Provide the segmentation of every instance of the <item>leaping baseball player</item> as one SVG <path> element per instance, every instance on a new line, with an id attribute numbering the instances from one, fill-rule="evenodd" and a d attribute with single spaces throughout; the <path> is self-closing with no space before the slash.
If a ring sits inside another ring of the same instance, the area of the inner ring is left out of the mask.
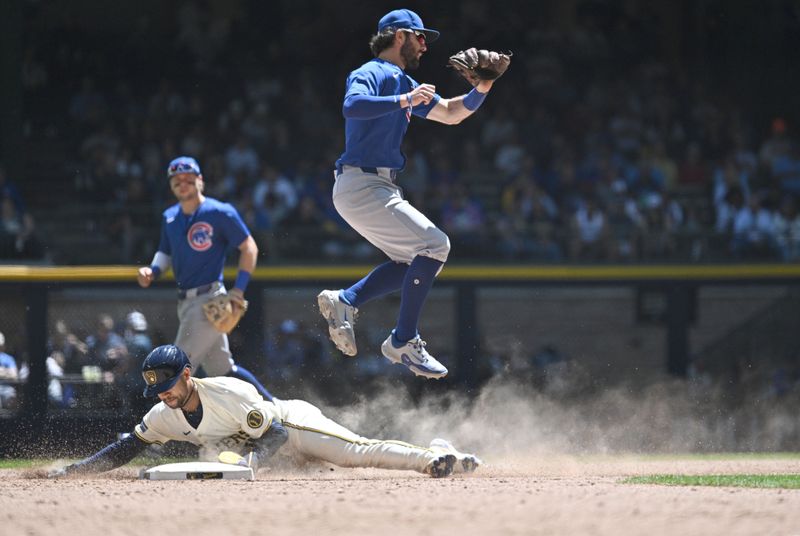
<path id="1" fill-rule="evenodd" d="M 400 441 L 364 438 L 324 416 L 318 408 L 303 400 L 264 400 L 252 385 L 232 377 L 211 377 L 200 379 L 191 377 L 191 364 L 186 354 L 173 344 L 155 348 L 143 362 L 142 372 L 146 385 L 143 395 L 160 399 L 130 434 L 83 460 L 49 472 L 48 477 L 88 474 L 107 471 L 126 464 L 153 443 L 161 444 L 171 440 L 188 442 L 200 446 L 200 458 L 215 462 L 221 453 L 234 452 L 241 455 L 257 471 L 259 461 L 263 462 L 282 449 L 293 459 L 325 461 L 343 467 L 367 467 L 415 471 L 438 478 L 457 472 L 472 472 L 481 464 L 480 460 L 473 455 L 461 453 L 445 440 L 435 439 L 428 448 L 416 446 Z"/>
<path id="2" fill-rule="evenodd" d="M 203 195 L 204 181 L 199 164 L 193 157 L 181 156 L 170 162 L 167 171 L 170 187 L 179 202 L 163 211 L 160 242 L 150 266 L 141 267 L 138 271 L 138 284 L 146 288 L 171 266 L 178 286 L 178 304 L 177 311 L 180 323 L 175 343 L 187 353 L 196 371 L 201 365 L 208 376 L 230 375 L 251 383 L 265 399 L 271 400 L 272 396 L 250 371 L 235 363 L 230 352 L 227 334 L 219 331 L 210 323 L 203 310 L 204 303 L 227 292 L 223 282 L 223 270 L 227 253 L 234 248 L 239 249 L 238 274 L 230 294 L 233 308 L 245 308 L 244 293 L 257 262 L 258 247 L 234 206 Z"/>
<path id="3" fill-rule="evenodd" d="M 323 290 L 318 296 L 319 310 L 328 323 L 330 337 L 339 350 L 350 356 L 356 355 L 357 349 L 353 327 L 358 309 L 371 300 L 400 289 L 401 301 L 397 324 L 381 346 L 382 354 L 391 362 L 404 364 L 416 375 L 428 378 L 443 378 L 449 371 L 428 352 L 418 330 L 419 317 L 434 280 L 447 260 L 450 249 L 448 236 L 404 198 L 396 177 L 406 164 L 401 145 L 412 115 L 450 125 L 458 124 L 479 109 L 496 79 L 509 67 L 510 55 L 471 48 L 452 56 L 449 63 L 475 87 L 467 94 L 448 99 L 441 98 L 433 84 L 416 82 L 405 71 L 416 69 L 429 44 L 439 37 L 439 31 L 426 28 L 418 15 L 406 8 L 390 12 L 381 18 L 370 45 L 374 58 L 350 73 L 347 79 L 343 107 L 346 140 L 344 152 L 336 163 L 333 201 L 337 210 L 353 229 L 386 254 L 390 260 L 376 267 L 364 278 L 348 288 L 337 290 Z"/>

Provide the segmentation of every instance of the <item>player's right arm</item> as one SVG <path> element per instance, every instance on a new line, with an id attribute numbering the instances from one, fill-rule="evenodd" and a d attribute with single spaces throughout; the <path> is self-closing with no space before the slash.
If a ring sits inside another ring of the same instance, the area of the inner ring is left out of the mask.
<path id="1" fill-rule="evenodd" d="M 166 220 L 161 225 L 161 234 L 159 247 L 150 265 L 141 267 L 138 270 L 137 278 L 138 284 L 145 289 L 171 266 L 171 250 L 166 228 Z"/>
<path id="2" fill-rule="evenodd" d="M 134 434 L 131 434 L 111 444 L 89 457 L 60 469 L 49 472 L 48 477 L 56 477 L 81 474 L 88 474 L 104 472 L 119 467 L 128 463 L 145 449 L 149 445 Z"/>
<path id="3" fill-rule="evenodd" d="M 420 84 L 407 93 L 399 95 L 380 95 L 384 77 L 389 76 L 386 72 L 377 72 L 369 70 L 357 70 L 352 73 L 348 79 L 346 92 L 343 104 L 342 113 L 345 118 L 366 120 L 375 118 L 395 112 L 400 109 L 429 103 L 435 97 L 435 86 L 428 84 Z"/>
<path id="4" fill-rule="evenodd" d="M 440 99 L 427 115 L 425 118 L 449 125 L 454 125 L 459 123 L 474 113 L 482 103 L 491 89 L 494 81 L 490 80 L 486 80 L 480 82 L 471 92 L 460 96 L 448 99 Z"/>

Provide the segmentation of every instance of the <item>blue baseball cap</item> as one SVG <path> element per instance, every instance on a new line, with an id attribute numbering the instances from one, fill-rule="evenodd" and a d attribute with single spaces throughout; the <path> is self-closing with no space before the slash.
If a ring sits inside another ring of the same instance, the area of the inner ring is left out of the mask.
<path id="1" fill-rule="evenodd" d="M 397 29 L 411 29 L 425 33 L 426 42 L 430 43 L 438 39 L 440 32 L 436 30 L 425 28 L 421 19 L 415 12 L 407 9 L 398 9 L 388 13 L 381 18 L 378 24 L 378 32 L 388 27 L 393 27 Z"/>
<path id="2" fill-rule="evenodd" d="M 178 174 L 185 173 L 192 173 L 196 175 L 201 175 L 200 167 L 198 163 L 193 157 L 181 156 L 171 161 L 167 169 L 168 179 Z"/>

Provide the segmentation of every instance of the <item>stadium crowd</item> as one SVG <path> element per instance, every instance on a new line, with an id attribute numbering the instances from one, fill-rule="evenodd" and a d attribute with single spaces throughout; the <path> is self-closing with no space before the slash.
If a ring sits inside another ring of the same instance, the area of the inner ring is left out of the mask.
<path id="1" fill-rule="evenodd" d="M 786 118 L 759 116 L 716 79 L 696 74 L 697 67 L 668 60 L 666 41 L 648 12 L 581 9 L 567 30 L 498 11 L 491 29 L 483 25 L 487 4 L 468 0 L 454 10 L 432 9 L 423 18 L 445 32 L 442 41 L 431 48 L 414 78 L 434 82 L 443 95 L 466 91 L 463 82 L 443 67 L 450 52 L 471 44 L 516 51 L 512 67 L 476 117 L 468 120 L 457 134 L 415 120 L 413 142 L 404 147 L 409 162 L 398 180 L 410 198 L 449 233 L 458 260 L 485 259 L 546 262 L 730 261 L 744 259 L 795 261 L 800 257 L 800 147 Z M 159 20 L 157 10 L 146 10 L 121 33 L 111 22 L 101 30 L 70 15 L 33 2 L 23 66 L 28 142 L 61 158 L 62 165 L 42 170 L 31 164 L 29 180 L 62 184 L 57 200 L 43 200 L 26 213 L 19 203 L 3 203 L 3 258 L 20 249 L 20 228 L 34 235 L 32 213 L 42 225 L 63 223 L 59 235 L 66 239 L 65 218 L 77 227 L 77 242 L 61 243 L 47 232 L 46 246 L 29 247 L 29 257 L 46 255 L 62 263 L 79 260 L 81 238 L 105 233 L 107 262 L 145 262 L 153 252 L 159 213 L 171 202 L 163 169 L 179 153 L 199 158 L 210 194 L 233 203 L 241 211 L 268 259 L 362 261 L 376 254 L 339 218 L 330 200 L 333 164 L 343 147 L 341 100 L 347 68 L 368 57 L 367 41 L 382 7 L 356 14 L 325 9 L 325 16 L 309 19 L 301 6 L 185 2 L 171 8 L 169 21 Z M 317 41 L 330 27 L 343 28 L 362 39 L 339 38 Z M 268 15 L 275 21 L 268 32 L 252 22 Z M 4 199 L 15 199 L 4 186 Z"/>

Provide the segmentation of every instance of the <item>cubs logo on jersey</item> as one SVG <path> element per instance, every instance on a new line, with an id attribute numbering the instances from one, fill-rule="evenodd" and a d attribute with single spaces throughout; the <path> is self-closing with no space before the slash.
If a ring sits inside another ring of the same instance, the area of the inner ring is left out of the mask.
<path id="1" fill-rule="evenodd" d="M 187 239 L 191 248 L 196 251 L 205 251 L 212 247 L 213 228 L 208 222 L 197 222 L 191 226 L 187 234 Z"/>

